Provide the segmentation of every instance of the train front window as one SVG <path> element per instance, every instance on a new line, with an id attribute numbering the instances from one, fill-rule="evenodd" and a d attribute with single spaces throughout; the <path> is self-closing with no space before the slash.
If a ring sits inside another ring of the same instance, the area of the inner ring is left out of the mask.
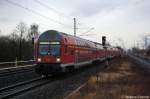
<path id="1" fill-rule="evenodd" d="M 49 45 L 44 44 L 40 44 L 39 47 L 39 54 L 42 55 L 47 55 L 49 52 Z"/>
<path id="2" fill-rule="evenodd" d="M 39 47 L 39 54 L 42 55 L 46 55 L 59 56 L 60 54 L 60 44 L 40 44 Z"/>
<path id="3" fill-rule="evenodd" d="M 54 56 L 59 56 L 60 54 L 60 45 L 50 45 L 50 54 Z"/>

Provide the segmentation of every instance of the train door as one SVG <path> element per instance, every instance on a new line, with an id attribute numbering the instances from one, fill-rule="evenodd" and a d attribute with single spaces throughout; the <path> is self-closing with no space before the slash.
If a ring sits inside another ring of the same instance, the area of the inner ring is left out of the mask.
<path id="1" fill-rule="evenodd" d="M 73 54 L 75 54 L 73 46 L 69 47 L 68 46 L 69 56 L 69 60 L 67 60 L 71 63 L 74 63 L 75 59 L 75 55 Z"/>
<path id="2" fill-rule="evenodd" d="M 78 49 L 79 41 L 77 39 L 75 40 L 76 44 L 74 48 L 75 52 L 75 64 L 77 64 L 79 59 L 79 50 Z"/>
<path id="3" fill-rule="evenodd" d="M 69 46 L 65 45 L 63 47 L 62 53 L 63 52 L 62 54 L 64 55 L 62 55 L 63 63 L 66 64 L 68 63 L 68 47 Z"/>
<path id="4" fill-rule="evenodd" d="M 77 65 L 78 61 L 79 53 L 78 49 L 75 49 L 75 62 Z"/>
<path id="5" fill-rule="evenodd" d="M 65 45 L 64 48 L 64 56 L 63 54 L 64 63 L 70 64 L 68 63 L 74 63 L 75 61 L 75 52 L 73 47 L 69 45 Z"/>

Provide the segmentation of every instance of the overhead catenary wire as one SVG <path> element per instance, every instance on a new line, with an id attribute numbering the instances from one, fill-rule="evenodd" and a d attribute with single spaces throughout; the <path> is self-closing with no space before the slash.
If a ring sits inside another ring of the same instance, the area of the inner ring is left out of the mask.
<path id="1" fill-rule="evenodd" d="M 49 5 L 46 4 L 39 0 L 34 0 L 35 2 L 44 7 L 51 11 L 52 11 L 58 14 L 59 16 L 64 17 L 68 19 L 68 18 L 72 20 L 73 18 L 73 17 L 65 14 L 57 10 Z M 78 25 L 82 25 L 83 27 L 83 25 L 87 27 L 88 28 L 75 28 L 78 29 L 89 29 L 91 27 L 88 27 L 82 23 L 78 22 L 77 23 Z"/>
<path id="2" fill-rule="evenodd" d="M 20 4 L 9 0 L 4 0 L 7 2 L 13 5 L 17 6 L 26 10 L 32 13 L 42 17 L 50 21 L 64 26 L 69 28 L 73 28 L 72 27 L 64 24 L 58 21 L 44 15 L 43 15 L 40 13 L 31 9 Z"/>
<path id="3" fill-rule="evenodd" d="M 90 35 L 86 33 L 88 33 L 93 30 L 94 30 L 94 28 L 90 28 L 89 30 L 83 33 L 80 33 L 82 34 L 78 36 Z"/>
<path id="4" fill-rule="evenodd" d="M 32 13 L 42 17 L 50 21 L 64 26 L 68 28 L 73 29 L 73 27 L 62 23 L 61 22 L 46 16 L 36 11 L 22 5 L 13 1 L 9 0 L 4 0 L 7 2 L 15 6 L 19 7 L 28 11 Z M 61 14 L 61 13 L 53 8 L 43 5 L 44 6 L 52 10 L 57 13 Z M 84 29 L 82 28 L 75 28 L 78 29 Z M 79 23 L 77 24 L 84 25 L 80 23 Z M 40 0 L 36 0 L 34 1 L 38 1 Z M 40 3 L 42 4 L 41 1 Z M 63 15 L 64 15 L 64 14 L 63 13 Z M 88 26 L 88 28 L 89 28 L 89 27 Z M 86 29 L 86 28 L 85 27 L 85 29 Z M 90 29 L 91 29 L 91 28 L 90 27 Z"/>
<path id="5" fill-rule="evenodd" d="M 48 5 L 44 3 L 39 0 L 34 0 L 35 2 L 44 7 L 50 10 L 51 11 L 55 12 L 56 13 L 60 16 L 61 16 L 72 19 L 74 18 L 71 16 L 69 16 L 59 11 Z"/>

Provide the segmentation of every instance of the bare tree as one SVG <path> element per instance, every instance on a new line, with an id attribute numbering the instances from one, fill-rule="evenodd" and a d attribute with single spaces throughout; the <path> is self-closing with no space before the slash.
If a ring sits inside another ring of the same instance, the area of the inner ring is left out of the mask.
<path id="1" fill-rule="evenodd" d="M 121 38 L 119 38 L 117 39 L 120 44 L 120 45 L 124 50 L 125 48 L 125 43 L 123 39 Z"/>
<path id="2" fill-rule="evenodd" d="M 8 37 L 14 41 L 16 41 L 20 39 L 19 35 L 14 32 L 13 32 L 9 35 L 10 36 Z"/>
<path id="3" fill-rule="evenodd" d="M 150 39 L 150 35 L 143 35 L 142 38 L 143 43 L 144 41 L 143 45 L 145 49 L 145 55 L 150 55 L 150 51 L 149 53 L 150 49 L 150 41 L 149 43 Z"/>
<path id="4" fill-rule="evenodd" d="M 10 35 L 6 36 L 1 35 L 0 38 L 0 62 L 9 61 L 13 61 L 17 59 L 15 58 L 25 60 L 33 59 L 33 47 L 34 47 L 31 42 L 32 41 L 27 38 L 27 37 L 29 33 L 28 31 L 32 30 L 30 29 L 28 29 L 26 25 L 24 24 L 26 23 L 20 22 L 13 31 Z M 30 33 L 31 35 L 31 32 Z"/>
<path id="5" fill-rule="evenodd" d="M 28 32 L 28 29 L 25 23 L 24 22 L 20 22 L 17 26 L 15 30 L 14 29 L 14 34 L 20 35 L 19 36 L 19 60 L 23 59 L 22 58 L 22 49 L 25 38 Z"/>
<path id="6" fill-rule="evenodd" d="M 31 39 L 35 37 L 39 34 L 39 29 L 38 31 L 39 26 L 38 25 L 34 23 L 34 24 L 31 25 L 29 31 L 28 29 L 28 33 L 27 37 L 29 40 L 33 40 Z"/>
<path id="7" fill-rule="evenodd" d="M 25 38 L 28 32 L 28 29 L 25 23 L 24 22 L 20 22 L 17 26 L 15 30 L 14 31 L 15 34 L 20 35 L 20 39 L 21 39 Z"/>

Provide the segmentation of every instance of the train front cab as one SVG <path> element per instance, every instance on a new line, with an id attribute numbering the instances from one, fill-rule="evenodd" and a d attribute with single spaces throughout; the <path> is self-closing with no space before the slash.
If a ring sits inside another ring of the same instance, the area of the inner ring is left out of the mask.
<path id="1" fill-rule="evenodd" d="M 52 31 L 47 31 L 40 35 L 38 41 L 36 49 L 37 50 L 36 55 L 37 53 L 36 58 L 36 64 L 37 64 L 35 69 L 38 74 L 46 75 L 49 74 L 57 72 L 59 72 L 61 68 L 60 69 L 61 57 L 61 40 L 62 36 L 56 31 L 50 30 Z"/>

